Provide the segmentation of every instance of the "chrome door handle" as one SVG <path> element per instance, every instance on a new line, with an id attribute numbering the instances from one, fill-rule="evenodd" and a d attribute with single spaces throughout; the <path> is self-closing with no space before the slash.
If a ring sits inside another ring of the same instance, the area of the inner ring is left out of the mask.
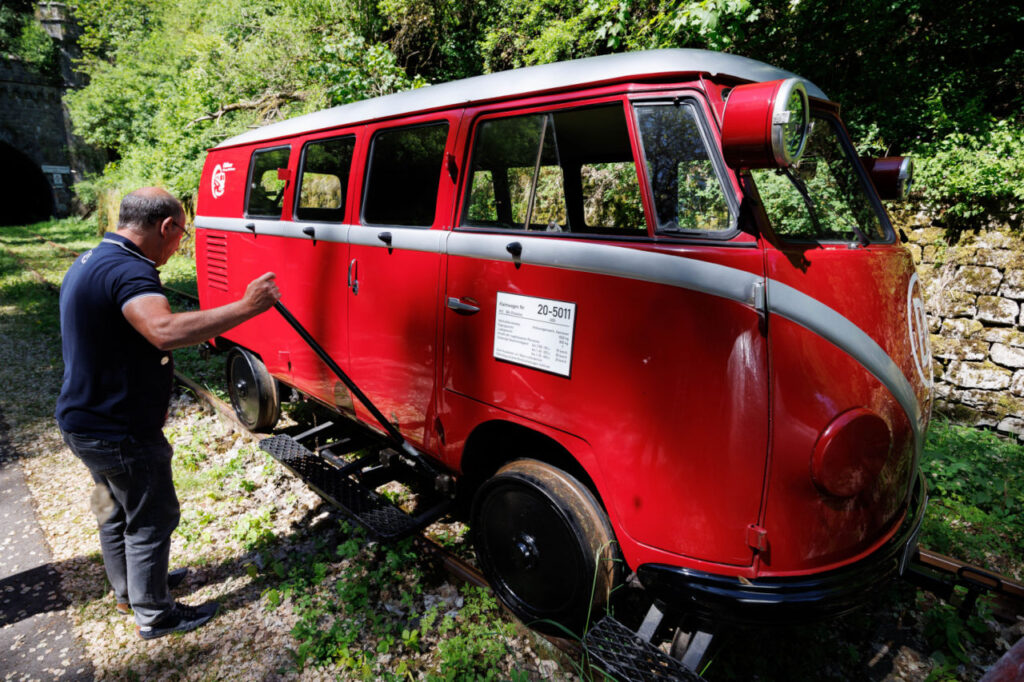
<path id="1" fill-rule="evenodd" d="M 358 272 L 357 259 L 351 260 L 348 268 L 347 285 L 352 291 L 354 295 L 358 294 Z"/>
<path id="2" fill-rule="evenodd" d="M 459 314 L 466 315 L 476 314 L 480 309 L 478 306 L 464 302 L 456 297 L 447 297 L 447 307 Z"/>

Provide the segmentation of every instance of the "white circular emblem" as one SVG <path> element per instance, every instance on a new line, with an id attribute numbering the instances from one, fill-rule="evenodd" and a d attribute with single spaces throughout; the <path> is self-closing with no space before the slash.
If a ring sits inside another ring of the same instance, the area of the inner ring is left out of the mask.
<path id="1" fill-rule="evenodd" d="M 211 192 L 214 198 L 219 198 L 225 192 L 226 178 L 226 174 L 220 163 L 214 167 L 211 179 Z"/>
<path id="2" fill-rule="evenodd" d="M 907 295 L 907 305 L 908 327 L 911 349 L 918 376 L 925 387 L 930 388 L 933 382 L 932 371 L 932 357 L 930 345 L 930 339 L 920 282 L 916 273 L 909 280 Z"/>

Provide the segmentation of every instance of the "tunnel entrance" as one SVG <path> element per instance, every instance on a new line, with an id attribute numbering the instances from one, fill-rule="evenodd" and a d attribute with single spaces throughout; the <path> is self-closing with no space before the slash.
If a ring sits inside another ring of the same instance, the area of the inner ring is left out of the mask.
<path id="1" fill-rule="evenodd" d="M 24 154 L 9 144 L 0 141 L 0 226 L 27 224 L 49 219 L 54 213 L 54 199 L 49 182 L 38 166 Z"/>

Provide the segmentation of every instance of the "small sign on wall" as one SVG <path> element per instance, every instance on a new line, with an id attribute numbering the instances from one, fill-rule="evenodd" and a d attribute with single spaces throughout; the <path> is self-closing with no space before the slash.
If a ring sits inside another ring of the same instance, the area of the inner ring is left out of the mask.
<path id="1" fill-rule="evenodd" d="M 41 165 L 41 169 L 42 173 L 51 175 L 51 183 L 53 187 L 64 187 L 64 181 L 63 176 L 71 174 L 71 169 L 69 166 L 49 165 Z"/>
<path id="2" fill-rule="evenodd" d="M 499 292 L 497 295 L 493 357 L 502 360 L 542 370 L 566 377 L 570 376 L 576 313 L 576 303 Z"/>

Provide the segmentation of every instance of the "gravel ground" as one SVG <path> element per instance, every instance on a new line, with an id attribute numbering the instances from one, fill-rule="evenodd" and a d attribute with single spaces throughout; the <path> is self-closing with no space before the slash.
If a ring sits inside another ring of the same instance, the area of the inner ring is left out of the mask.
<path id="1" fill-rule="evenodd" d="M 415 616 L 433 608 L 442 615 L 429 633 L 424 626 L 417 642 L 381 647 L 379 626 L 352 646 L 357 659 L 326 655 L 299 666 L 293 654 L 300 644 L 292 632 L 309 602 L 333 604 L 341 582 L 359 573 L 361 557 L 384 554 L 357 536 L 359 556 L 325 562 L 321 583 L 301 593 L 285 593 L 286 576 L 275 576 L 269 567 L 287 566 L 291 572 L 322 545 L 341 544 L 353 539 L 341 528 L 340 517 L 299 481 L 256 447 L 256 439 L 202 408 L 188 393 L 175 395 L 165 432 L 175 448 L 175 476 L 183 517 L 172 542 L 171 567 L 189 566 L 191 573 L 174 597 L 192 605 L 215 599 L 222 606 L 217 618 L 197 631 L 146 642 L 136 637 L 132 618 L 118 614 L 104 574 L 95 523 L 87 502 L 93 485 L 85 467 L 66 449 L 51 417 L 62 370 L 55 314 L 56 302 L 50 293 L 17 301 L 0 299 L 0 412 L 7 426 L 5 452 L 23 472 L 51 559 L 49 564 L 59 575 L 64 607 L 47 611 L 70 619 L 75 640 L 85 649 L 86 664 L 71 670 L 99 680 L 418 679 L 443 676 L 450 665 L 472 666 L 473 646 L 488 632 L 501 645 L 490 659 L 493 676 L 520 679 L 564 679 L 574 676 L 565 671 L 558 652 L 495 609 L 482 615 L 465 610 L 480 601 L 470 587 L 456 583 L 427 557 L 419 557 L 408 571 L 416 592 L 397 607 L 403 578 L 383 587 L 374 609 L 389 622 L 416 624 Z M 53 671 L 60 667 L 60 653 L 39 629 L 18 639 L 17 646 L 56 657 L 42 661 Z M 19 667 L 10 651 L 0 651 L 1 679 L 30 679 L 36 676 Z M 6 292 L 15 296 L 44 286 L 28 270 Z M 48 280 L 59 281 L 60 272 L 43 272 Z M 321 624 L 326 628 L 334 614 L 325 614 Z M 451 538 L 459 536 L 458 527 L 447 528 Z M 364 612 L 351 617 L 370 619 Z"/>
<path id="2" fill-rule="evenodd" d="M 269 585 L 251 567 L 261 565 L 264 556 L 302 552 L 317 531 L 336 536 L 337 517 L 308 488 L 254 450 L 252 437 L 234 431 L 219 418 L 201 409 L 187 394 L 176 397 L 167 431 L 179 455 L 190 452 L 198 436 L 211 452 L 202 465 L 210 470 L 234 460 L 232 479 L 257 484 L 251 491 L 213 490 L 178 480 L 186 534 L 198 518 L 211 519 L 195 537 L 176 533 L 172 543 L 172 566 L 190 566 L 191 574 L 175 593 L 177 598 L 192 605 L 216 599 L 222 610 L 211 623 L 192 633 L 146 642 L 135 636 L 132 619 L 116 613 L 99 555 L 95 524 L 87 503 L 92 485 L 84 467 L 63 447 L 56 433 L 42 433 L 21 445 L 21 464 L 37 504 L 37 515 L 49 543 L 78 640 L 85 645 L 96 679 L 293 679 L 316 680 L 348 676 L 351 671 L 335 666 L 296 668 L 288 651 L 297 647 L 291 632 L 298 619 L 288 603 L 271 609 L 265 596 Z M 561 677 L 558 664 L 533 656 L 534 637 L 520 631 L 506 645 L 520 654 L 507 656 L 503 666 L 535 678 Z M 277 539 L 257 552 L 243 549 L 235 531 L 238 520 L 269 507 L 275 508 L 269 530 Z M 462 603 L 458 586 L 442 578 L 420 595 L 421 603 Z M 420 664 L 424 674 L 441 663 L 426 654 Z M 387 671 L 386 663 L 375 672 Z"/>

